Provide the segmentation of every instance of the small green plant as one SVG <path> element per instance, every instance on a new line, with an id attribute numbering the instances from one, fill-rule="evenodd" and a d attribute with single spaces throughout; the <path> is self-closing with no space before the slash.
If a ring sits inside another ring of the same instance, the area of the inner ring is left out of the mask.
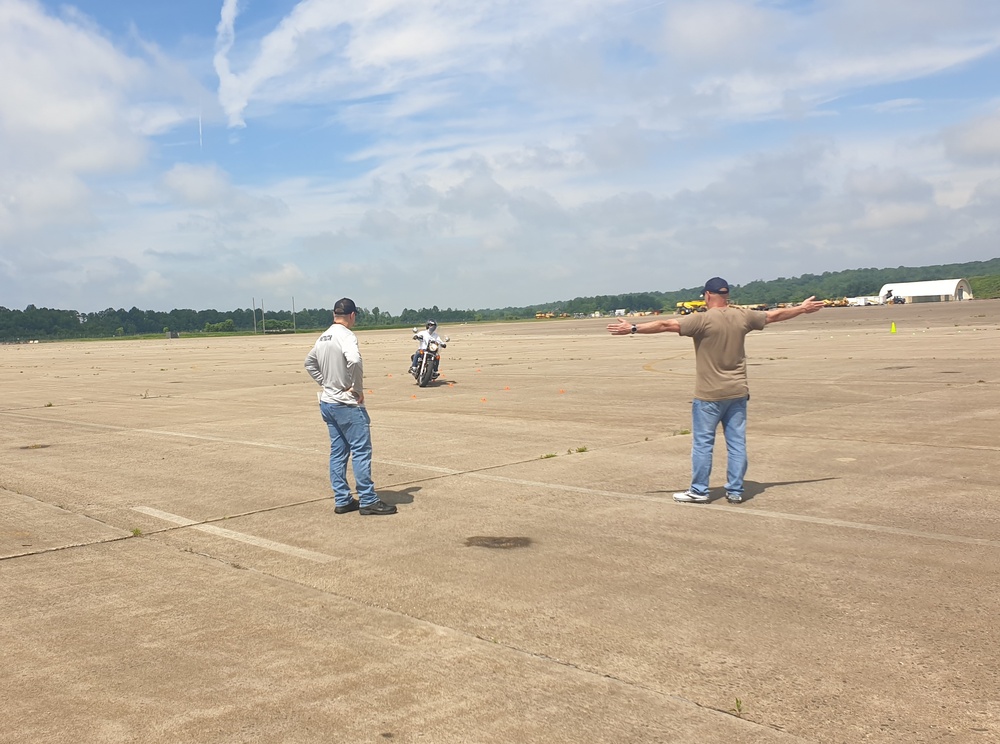
<path id="1" fill-rule="evenodd" d="M 677 435 L 687 435 L 691 434 L 691 430 L 684 428 L 686 429 L 681 429 L 677 431 Z"/>
<path id="2" fill-rule="evenodd" d="M 131 533 L 133 537 L 141 537 L 143 534 L 141 529 L 137 527 L 131 529 Z"/>
<path id="3" fill-rule="evenodd" d="M 557 456 L 555 453 L 546 453 L 548 454 L 543 454 L 540 458 L 540 459 L 544 459 L 553 458 Z"/>
<path id="4" fill-rule="evenodd" d="M 743 706 L 740 698 L 736 697 L 735 700 L 735 707 L 731 711 L 732 714 L 742 719 Z"/>
<path id="5" fill-rule="evenodd" d="M 588 448 L 585 446 L 579 446 L 581 447 L 577 447 L 575 451 L 578 453 L 583 453 L 588 451 Z"/>
<path id="6" fill-rule="evenodd" d="M 53 403 L 51 402 L 47 402 L 44 407 L 53 407 Z"/>

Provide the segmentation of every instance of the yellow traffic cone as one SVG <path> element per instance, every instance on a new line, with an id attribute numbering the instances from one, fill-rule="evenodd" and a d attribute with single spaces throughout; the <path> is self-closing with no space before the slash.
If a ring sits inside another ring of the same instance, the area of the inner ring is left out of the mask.
<path id="1" fill-rule="evenodd" d="M 891 324 L 890 334 L 897 334 L 896 325 L 893 321 Z"/>

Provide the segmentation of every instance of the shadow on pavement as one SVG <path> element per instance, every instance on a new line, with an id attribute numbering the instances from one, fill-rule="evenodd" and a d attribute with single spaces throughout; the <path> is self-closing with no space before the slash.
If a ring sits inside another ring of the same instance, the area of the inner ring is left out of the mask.
<path id="1" fill-rule="evenodd" d="M 420 491 L 422 487 L 416 486 L 413 486 L 399 490 L 385 490 L 379 489 L 378 492 L 379 499 L 388 504 L 396 505 L 413 503 L 415 492 Z"/>
<path id="2" fill-rule="evenodd" d="M 743 504 L 769 489 L 783 486 L 839 480 L 837 477 L 827 477 L 825 478 L 778 482 L 767 482 L 763 483 L 748 480 L 744 481 Z M 725 489 L 710 489 L 709 503 L 725 499 Z M 670 495 L 676 492 L 685 490 L 682 488 L 674 490 L 659 490 L 645 492 L 650 495 Z"/>

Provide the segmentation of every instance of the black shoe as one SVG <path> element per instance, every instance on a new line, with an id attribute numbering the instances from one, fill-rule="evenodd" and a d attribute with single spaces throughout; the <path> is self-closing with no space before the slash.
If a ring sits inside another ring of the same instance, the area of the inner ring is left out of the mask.
<path id="1" fill-rule="evenodd" d="M 388 504 L 380 500 L 378 500 L 371 504 L 360 508 L 360 514 L 365 515 L 390 515 L 396 513 L 397 509 L 395 505 Z"/>
<path id="2" fill-rule="evenodd" d="M 347 505 L 341 506 L 336 506 L 334 510 L 336 514 L 342 514 L 351 512 L 355 511 L 359 509 L 359 503 L 356 499 L 352 499 Z"/>

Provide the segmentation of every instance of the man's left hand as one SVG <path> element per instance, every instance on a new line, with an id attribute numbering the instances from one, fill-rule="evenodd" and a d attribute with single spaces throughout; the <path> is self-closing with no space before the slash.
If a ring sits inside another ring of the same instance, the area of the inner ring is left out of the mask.
<path id="1" fill-rule="evenodd" d="M 811 296 L 801 303 L 799 307 L 803 308 L 804 313 L 813 313 L 823 308 L 825 304 L 821 301 L 815 299 L 815 296 Z"/>

